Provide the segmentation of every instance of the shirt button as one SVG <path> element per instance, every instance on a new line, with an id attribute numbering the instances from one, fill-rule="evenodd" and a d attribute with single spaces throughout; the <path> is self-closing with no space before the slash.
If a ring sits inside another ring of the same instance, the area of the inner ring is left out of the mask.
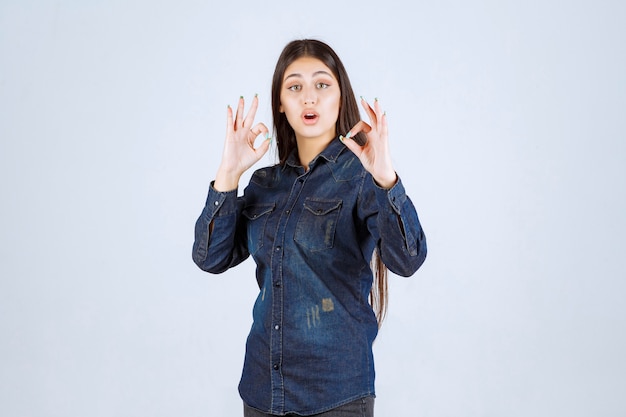
<path id="1" fill-rule="evenodd" d="M 280 324 L 279 326 L 278 324 L 274 326 L 275 331 L 276 330 L 279 330 L 280 328 Z"/>
<path id="2" fill-rule="evenodd" d="M 273 367 L 274 370 L 278 370 L 279 368 L 279 364 L 274 364 Z"/>
<path id="3" fill-rule="evenodd" d="M 279 252 L 281 250 L 281 246 L 277 246 L 275 249 L 276 252 Z"/>
<path id="4" fill-rule="evenodd" d="M 290 212 L 290 210 L 286 210 L 285 213 L 285 214 L 289 214 Z"/>
<path id="5" fill-rule="evenodd" d="M 214 204 L 216 206 L 220 205 L 219 204 L 219 201 L 215 201 Z"/>
<path id="6" fill-rule="evenodd" d="M 277 287 L 280 287 L 281 285 L 281 283 L 277 281 L 277 283 L 276 281 L 274 285 Z"/>

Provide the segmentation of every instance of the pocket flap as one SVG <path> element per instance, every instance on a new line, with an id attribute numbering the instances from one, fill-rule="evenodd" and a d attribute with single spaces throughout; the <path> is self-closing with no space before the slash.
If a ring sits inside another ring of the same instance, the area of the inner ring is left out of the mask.
<path id="1" fill-rule="evenodd" d="M 307 210 L 316 215 L 325 215 L 334 210 L 339 208 L 342 204 L 342 200 L 316 200 L 308 199 L 304 201 L 304 206 Z"/>
<path id="2" fill-rule="evenodd" d="M 273 211 L 275 207 L 275 202 L 270 204 L 263 204 L 251 205 L 244 208 L 242 213 L 247 219 L 254 220 L 260 217 Z"/>

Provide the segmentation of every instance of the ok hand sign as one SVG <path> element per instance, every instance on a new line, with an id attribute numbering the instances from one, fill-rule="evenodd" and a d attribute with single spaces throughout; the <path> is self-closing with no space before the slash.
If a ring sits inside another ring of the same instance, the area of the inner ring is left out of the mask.
<path id="1" fill-rule="evenodd" d="M 388 131 L 386 115 L 381 109 L 380 102 L 376 99 L 373 108 L 365 99 L 361 98 L 361 103 L 369 117 L 371 126 L 362 120 L 352 127 L 345 137 L 339 136 L 343 142 L 359 159 L 367 171 L 371 174 L 378 185 L 384 188 L 391 188 L 397 181 L 397 175 L 392 165 L 388 142 Z M 365 144 L 361 146 L 352 139 L 360 132 L 365 133 L 367 140 Z"/>
<path id="2" fill-rule="evenodd" d="M 258 106 L 258 97 L 254 96 L 250 109 L 245 117 L 243 116 L 244 110 L 244 98 L 240 97 L 234 119 L 232 108 L 228 105 L 227 114 L 227 129 L 221 164 L 218 170 L 214 184 L 214 188 L 219 191 L 229 191 L 237 188 L 240 177 L 243 173 L 261 159 L 268 150 L 270 145 L 269 131 L 265 124 L 259 123 L 253 126 L 255 116 Z M 265 134 L 265 139 L 256 149 L 254 146 L 255 140 L 260 134 Z"/>

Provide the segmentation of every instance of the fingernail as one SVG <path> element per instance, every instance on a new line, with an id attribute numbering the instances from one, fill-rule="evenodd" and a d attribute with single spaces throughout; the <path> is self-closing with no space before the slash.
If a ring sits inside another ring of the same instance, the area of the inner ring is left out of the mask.
<path id="1" fill-rule="evenodd" d="M 255 93 L 254 97 L 256 97 L 254 98 L 258 97 L 258 93 Z"/>
<path id="2" fill-rule="evenodd" d="M 346 136 L 346 138 L 350 138 L 351 136 L 351 132 L 348 132 Z"/>
<path id="3" fill-rule="evenodd" d="M 344 142 L 344 138 L 341 134 L 339 137 L 339 140 L 343 143 Z"/>
<path id="4" fill-rule="evenodd" d="M 241 94 L 240 99 L 243 99 L 245 97 L 242 95 Z"/>
<path id="5" fill-rule="evenodd" d="M 268 131 L 265 135 L 265 136 L 266 141 L 269 137 L 269 133 Z"/>
<path id="6" fill-rule="evenodd" d="M 378 99 L 376 96 L 374 100 L 375 100 L 377 103 Z"/>

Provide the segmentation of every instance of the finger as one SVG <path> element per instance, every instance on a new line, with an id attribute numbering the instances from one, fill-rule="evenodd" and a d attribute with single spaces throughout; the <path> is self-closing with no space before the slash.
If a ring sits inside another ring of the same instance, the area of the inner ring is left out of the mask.
<path id="1" fill-rule="evenodd" d="M 232 132 L 233 130 L 233 113 L 232 109 L 230 105 L 228 105 L 227 108 L 227 134 Z"/>
<path id="2" fill-rule="evenodd" d="M 258 106 L 258 97 L 259 96 L 255 95 L 252 101 L 250 109 L 247 114 L 244 120 L 243 121 L 242 126 L 248 126 L 252 125 Z"/>
<path id="3" fill-rule="evenodd" d="M 351 138 L 355 137 L 358 133 L 362 132 L 366 134 L 370 132 L 372 129 L 370 125 L 365 122 L 366 121 L 361 120 L 356 124 L 352 127 L 346 135 L 346 138 Z"/>
<path id="4" fill-rule="evenodd" d="M 252 132 L 257 136 L 264 133 L 269 133 L 269 129 L 268 128 L 264 123 L 260 122 L 259 122 L 252 128 L 249 130 Z"/>
<path id="5" fill-rule="evenodd" d="M 268 137 L 261 143 L 257 149 L 255 149 L 255 153 L 258 159 L 262 158 L 267 152 L 268 151 L 271 144 L 272 139 Z"/>
<path id="6" fill-rule="evenodd" d="M 384 112 L 381 105 L 379 100 L 376 97 L 374 104 L 374 110 L 376 115 L 378 128 L 382 127 L 381 123 L 383 118 Z"/>
<path id="7" fill-rule="evenodd" d="M 375 128 L 381 138 L 387 138 L 388 131 L 386 113 L 383 109 L 380 102 L 377 97 L 374 102 L 373 109 L 376 119 L 376 126 Z"/>
<path id="8" fill-rule="evenodd" d="M 362 97 L 361 98 L 361 104 L 368 116 L 372 125 L 376 125 L 377 121 L 376 114 L 374 110 L 366 100 Z"/>
<path id="9" fill-rule="evenodd" d="M 362 147 L 355 141 L 350 138 L 341 136 L 340 135 L 340 139 L 348 149 L 350 149 L 359 159 L 363 151 Z"/>
<path id="10" fill-rule="evenodd" d="M 243 121 L 244 101 L 243 96 L 240 96 L 235 117 L 234 126 L 235 130 L 239 130 L 243 125 Z"/>
<path id="11" fill-rule="evenodd" d="M 250 134 L 248 137 L 248 142 L 252 147 L 258 135 L 265 134 L 266 139 L 267 138 L 269 137 L 269 130 L 265 124 L 261 123 L 257 123 L 254 127 L 250 129 Z"/>
<path id="12" fill-rule="evenodd" d="M 380 132 L 381 130 L 381 136 L 385 138 L 388 138 L 388 126 L 386 112 L 383 112 L 383 113 L 380 119 L 381 120 L 380 124 L 381 122 Z"/>
<path id="13" fill-rule="evenodd" d="M 378 98 L 375 98 L 374 105 L 374 109 L 377 115 L 380 115 L 381 111 L 381 107 L 380 102 Z"/>

